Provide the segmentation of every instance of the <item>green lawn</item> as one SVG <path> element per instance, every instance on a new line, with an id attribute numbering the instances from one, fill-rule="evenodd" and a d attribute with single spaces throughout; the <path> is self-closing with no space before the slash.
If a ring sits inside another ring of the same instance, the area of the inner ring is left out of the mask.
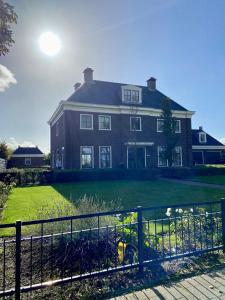
<path id="1" fill-rule="evenodd" d="M 223 175 L 217 175 L 213 176 L 198 176 L 194 177 L 194 180 L 206 183 L 217 184 L 221 185 L 225 185 L 225 176 Z"/>
<path id="2" fill-rule="evenodd" d="M 85 195 L 94 197 L 101 200 L 108 201 L 114 200 L 121 203 L 120 207 L 125 208 L 133 208 L 139 205 L 144 207 L 161 205 L 165 205 L 204 201 L 217 200 L 225 196 L 225 191 L 202 187 L 197 187 L 167 182 L 159 181 L 116 181 L 94 182 L 69 183 L 63 184 L 57 184 L 50 186 L 45 186 L 14 188 L 7 202 L 7 205 L 3 213 L 2 223 L 16 222 L 14 220 L 24 220 L 42 218 L 46 216 L 41 213 L 56 206 L 61 207 L 76 203 L 80 197 Z"/>

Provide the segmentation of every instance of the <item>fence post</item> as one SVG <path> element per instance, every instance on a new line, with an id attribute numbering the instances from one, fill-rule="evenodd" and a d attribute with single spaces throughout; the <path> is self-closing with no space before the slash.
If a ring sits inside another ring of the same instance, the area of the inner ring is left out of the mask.
<path id="1" fill-rule="evenodd" d="M 15 275 L 15 300 L 20 300 L 20 296 L 21 280 L 21 225 L 22 225 L 21 221 L 16 221 L 16 255 L 15 268 L 16 266 Z"/>
<path id="2" fill-rule="evenodd" d="M 143 207 L 139 206 L 137 208 L 137 212 L 138 230 L 138 256 L 139 268 L 139 272 L 142 273 L 143 271 L 143 223 L 142 212 L 142 208 Z"/>

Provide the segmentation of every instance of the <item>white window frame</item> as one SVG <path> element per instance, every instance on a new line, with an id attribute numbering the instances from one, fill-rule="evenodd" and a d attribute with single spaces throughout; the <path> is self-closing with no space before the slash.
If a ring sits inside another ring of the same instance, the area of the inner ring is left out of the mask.
<path id="1" fill-rule="evenodd" d="M 31 157 L 25 157 L 25 161 L 24 162 L 26 166 L 31 166 Z M 29 163 L 26 162 L 29 161 Z"/>
<path id="2" fill-rule="evenodd" d="M 181 164 L 179 165 L 173 163 L 173 166 L 178 167 L 182 167 L 183 166 L 183 162 L 182 151 L 182 147 L 180 146 L 176 146 L 175 149 L 178 148 L 180 149 L 181 160 Z"/>
<path id="3" fill-rule="evenodd" d="M 164 122 L 164 119 L 157 119 L 157 132 L 163 132 L 163 130 L 159 130 L 159 122 L 162 121 Z"/>
<path id="4" fill-rule="evenodd" d="M 112 168 L 112 147 L 110 146 L 99 146 L 99 168 L 102 169 L 107 169 Z M 110 149 L 110 167 L 109 168 L 105 168 L 101 167 L 100 153 L 101 155 L 100 148 L 103 147 L 109 147 Z"/>
<path id="5" fill-rule="evenodd" d="M 94 146 L 80 146 L 80 169 L 90 169 L 94 168 Z M 82 148 L 84 148 L 85 147 L 92 148 L 92 167 L 90 168 L 82 168 Z"/>
<path id="6" fill-rule="evenodd" d="M 130 131 L 134 131 L 134 132 L 138 131 L 142 131 L 142 122 L 141 117 L 131 116 L 130 119 Z M 132 129 L 132 125 L 131 127 L 132 121 L 131 120 L 133 119 L 139 119 L 140 121 L 140 128 L 139 130 L 135 129 L 137 130 Z"/>
<path id="7" fill-rule="evenodd" d="M 199 143 L 203 144 L 207 143 L 207 139 L 206 134 L 205 132 L 199 132 Z M 204 136 L 204 141 L 201 141 L 201 136 Z"/>
<path id="8" fill-rule="evenodd" d="M 174 121 L 178 122 L 179 126 L 179 130 L 177 131 L 175 126 L 175 133 L 181 133 L 181 120 L 176 120 Z"/>
<path id="9" fill-rule="evenodd" d="M 139 87 L 134 85 L 123 85 L 125 86 L 121 86 L 122 94 L 122 102 L 125 103 L 133 105 L 134 104 L 142 104 L 142 88 Z M 139 92 L 139 100 L 138 102 L 134 101 L 127 101 L 125 98 L 125 90 L 131 90 L 131 100 L 132 98 L 132 91 L 136 91 Z"/>
<path id="10" fill-rule="evenodd" d="M 179 130 L 176 130 L 176 126 L 175 129 L 175 133 L 181 133 L 181 120 L 177 120 L 176 118 L 175 122 L 178 122 L 179 126 Z M 162 121 L 164 122 L 164 119 L 157 119 L 157 132 L 163 132 L 163 130 L 160 130 L 159 127 L 159 122 Z"/>
<path id="11" fill-rule="evenodd" d="M 109 115 L 99 115 L 98 118 L 98 122 L 99 126 L 98 124 L 99 130 L 100 130 L 103 131 L 101 130 L 105 131 L 103 130 L 110 131 L 111 129 L 111 116 Z M 110 123 L 110 128 L 108 129 L 104 129 L 100 128 L 100 118 L 102 117 L 109 117 Z"/>
<path id="12" fill-rule="evenodd" d="M 85 130 L 93 130 L 93 114 L 80 114 L 80 129 Z M 82 120 L 81 120 L 83 116 L 91 116 L 91 128 L 83 128 L 82 125 Z"/>
<path id="13" fill-rule="evenodd" d="M 59 121 L 57 121 L 56 124 L 56 136 L 59 136 Z"/>
<path id="14" fill-rule="evenodd" d="M 158 146 L 157 149 L 158 165 L 158 167 L 168 167 L 168 160 L 166 160 L 166 165 L 160 165 L 159 162 L 159 158 L 160 160 L 159 156 L 160 148 L 163 148 L 163 146 Z"/>

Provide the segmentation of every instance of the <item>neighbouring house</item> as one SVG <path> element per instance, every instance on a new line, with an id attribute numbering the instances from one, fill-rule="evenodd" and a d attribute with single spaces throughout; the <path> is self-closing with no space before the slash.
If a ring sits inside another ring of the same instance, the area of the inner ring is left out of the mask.
<path id="1" fill-rule="evenodd" d="M 203 127 L 200 126 L 199 129 L 193 129 L 192 132 L 192 143 L 193 159 L 193 163 L 194 165 L 201 164 L 217 164 L 224 160 L 225 150 L 225 145 L 224 145 L 203 130 Z"/>
<path id="2" fill-rule="evenodd" d="M 13 153 L 9 163 L 10 167 L 21 168 L 33 168 L 40 167 L 44 165 L 44 155 L 38 147 L 23 147 L 19 146 Z"/>
<path id="3" fill-rule="evenodd" d="M 71 169 L 112 168 L 122 167 L 127 168 L 141 168 L 166 167 L 169 163 L 164 159 L 165 143 L 165 139 L 163 131 L 163 119 L 161 118 L 162 108 L 162 101 L 166 96 L 156 88 L 156 79 L 152 77 L 147 80 L 146 86 L 102 81 L 93 79 L 93 71 L 90 67 L 84 70 L 84 84 L 76 83 L 74 86 L 74 92 L 66 101 L 61 101 L 49 121 L 51 138 L 51 159 L 53 168 Z M 191 119 L 193 112 L 186 109 L 175 101 L 171 100 L 171 106 L 174 118 L 176 119 L 176 132 L 178 140 L 174 156 L 174 166 L 192 166 L 192 142 Z"/>

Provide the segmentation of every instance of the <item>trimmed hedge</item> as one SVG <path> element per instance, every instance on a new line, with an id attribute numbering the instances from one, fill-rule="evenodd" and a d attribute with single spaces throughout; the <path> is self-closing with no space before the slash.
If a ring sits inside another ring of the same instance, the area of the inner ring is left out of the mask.
<path id="1" fill-rule="evenodd" d="M 141 169 L 137 170 L 115 169 L 110 169 L 108 170 L 53 170 L 49 171 L 33 170 L 21 170 L 5 172 L 0 172 L 0 181 L 7 182 L 14 180 L 18 186 L 32 185 L 49 184 L 63 182 L 70 182 L 104 180 L 120 180 L 124 179 L 143 180 L 152 180 L 156 179 L 159 175 L 159 169 Z"/>
<path id="2" fill-rule="evenodd" d="M 186 179 L 195 176 L 225 175 L 225 168 L 205 167 L 197 167 L 189 168 L 183 167 L 181 168 L 165 168 L 143 169 L 111 169 L 105 170 L 101 169 L 93 170 L 57 170 L 35 169 L 11 169 L 1 172 L 0 173 L 0 181 L 8 183 L 15 181 L 18 186 L 50 184 L 64 182 L 94 181 L 105 180 L 153 180 L 157 178 L 162 177 L 178 179 Z"/>

